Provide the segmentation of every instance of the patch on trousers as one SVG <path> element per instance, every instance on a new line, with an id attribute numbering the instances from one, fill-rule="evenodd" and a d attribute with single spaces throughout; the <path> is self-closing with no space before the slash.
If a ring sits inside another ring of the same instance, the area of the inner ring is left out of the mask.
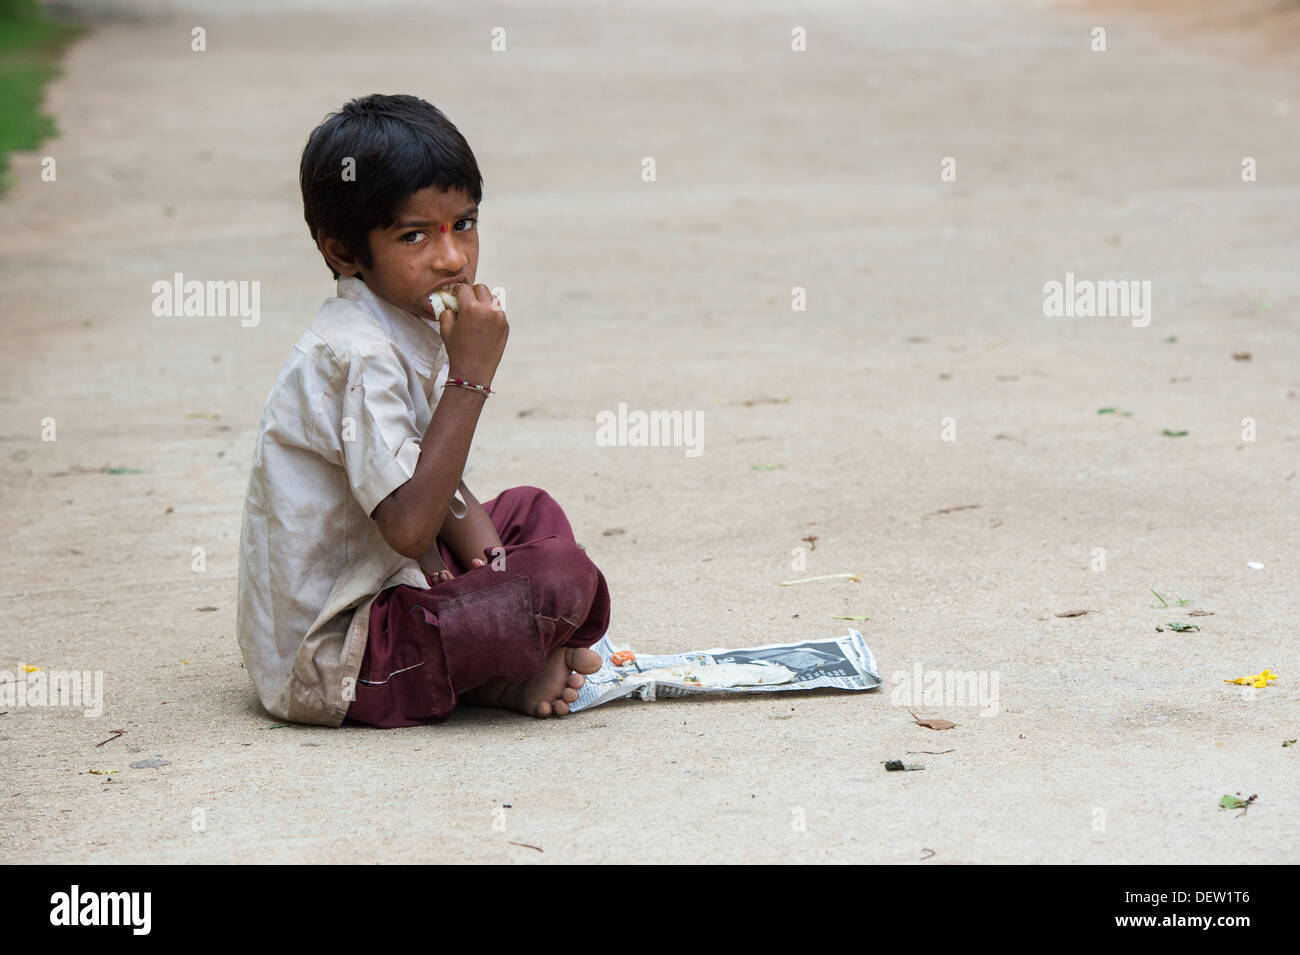
<path id="1" fill-rule="evenodd" d="M 546 649 L 533 610 L 532 584 L 527 577 L 516 577 L 511 580 L 473 591 L 439 604 L 437 615 L 447 669 L 455 692 L 465 692 L 492 679 L 525 680 L 537 674 L 544 666 Z"/>

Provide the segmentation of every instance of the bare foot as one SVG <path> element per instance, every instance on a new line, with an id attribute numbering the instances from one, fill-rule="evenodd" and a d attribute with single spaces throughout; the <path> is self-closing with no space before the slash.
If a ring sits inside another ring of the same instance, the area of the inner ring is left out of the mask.
<path id="1" fill-rule="evenodd" d="M 542 670 L 529 680 L 520 682 L 492 681 L 460 696 L 461 702 L 477 705 L 514 709 L 525 714 L 542 718 L 570 713 L 569 704 L 578 699 L 577 690 L 585 684 L 584 674 L 597 672 L 601 666 L 600 656 L 590 649 L 559 647 L 549 655 Z"/>

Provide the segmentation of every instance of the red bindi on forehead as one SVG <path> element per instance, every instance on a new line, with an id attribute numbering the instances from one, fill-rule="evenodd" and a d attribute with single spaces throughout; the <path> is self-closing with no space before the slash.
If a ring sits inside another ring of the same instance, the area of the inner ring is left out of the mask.
<path id="1" fill-rule="evenodd" d="M 440 225 L 440 232 L 443 233 L 449 232 L 448 231 L 449 226 L 445 223 Z"/>

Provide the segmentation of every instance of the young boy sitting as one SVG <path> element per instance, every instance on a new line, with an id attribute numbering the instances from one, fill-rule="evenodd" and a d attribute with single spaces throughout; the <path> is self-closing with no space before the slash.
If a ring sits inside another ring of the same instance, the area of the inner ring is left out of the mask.
<path id="1" fill-rule="evenodd" d="M 383 728 L 441 722 L 461 703 L 511 708 L 538 717 L 567 714 L 585 675 L 599 669 L 600 657 L 589 649 L 609 627 L 610 601 L 604 576 L 579 547 L 560 505 L 538 487 L 514 487 L 482 505 L 461 480 L 474 432 L 508 338 L 506 315 L 485 285 L 475 285 L 482 178 L 466 139 L 439 110 L 417 97 L 373 95 L 352 101 L 313 130 L 303 153 L 300 173 L 306 223 L 337 283 L 337 297 L 327 299 L 279 372 L 262 414 L 242 522 L 237 629 L 245 664 L 266 710 L 281 720 L 335 726 L 348 719 Z M 436 313 L 429 297 L 439 289 L 453 293 L 457 307 Z"/>

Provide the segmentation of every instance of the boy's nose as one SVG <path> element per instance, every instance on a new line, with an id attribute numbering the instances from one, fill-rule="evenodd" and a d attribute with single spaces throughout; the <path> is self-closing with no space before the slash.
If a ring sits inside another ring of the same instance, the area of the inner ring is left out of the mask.
<path id="1" fill-rule="evenodd" d="M 468 258 L 450 237 L 439 236 L 435 244 L 435 252 L 432 264 L 434 270 L 444 276 L 452 275 L 465 271 L 465 267 L 468 263 Z"/>

